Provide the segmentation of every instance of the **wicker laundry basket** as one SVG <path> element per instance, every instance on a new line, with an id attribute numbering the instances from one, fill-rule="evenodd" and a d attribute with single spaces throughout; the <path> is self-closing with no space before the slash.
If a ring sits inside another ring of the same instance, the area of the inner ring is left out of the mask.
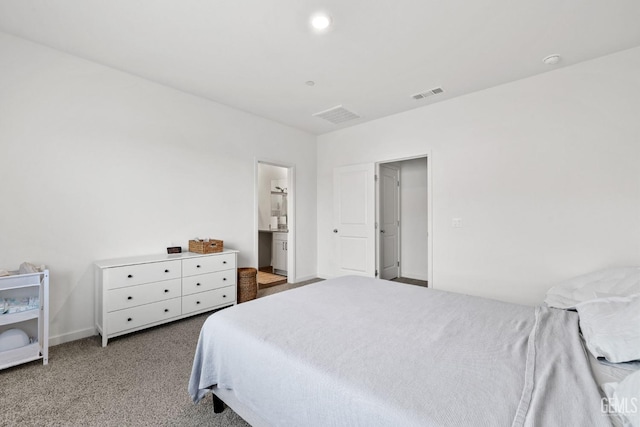
<path id="1" fill-rule="evenodd" d="M 255 299 L 257 296 L 257 270 L 254 268 L 247 267 L 249 268 L 238 268 L 238 288 L 237 303 L 240 303 Z"/>

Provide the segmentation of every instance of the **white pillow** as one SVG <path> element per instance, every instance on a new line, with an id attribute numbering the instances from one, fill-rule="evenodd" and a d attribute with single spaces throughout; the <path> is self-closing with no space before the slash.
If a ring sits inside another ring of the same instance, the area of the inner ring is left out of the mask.
<path id="1" fill-rule="evenodd" d="M 557 308 L 566 309 L 574 308 L 578 303 L 598 298 L 601 295 L 614 295 L 625 296 L 640 293 L 640 267 L 618 267 L 601 270 L 567 280 L 556 285 L 547 291 L 545 301 L 548 306 Z"/>
<path id="2" fill-rule="evenodd" d="M 613 413 L 619 416 L 624 426 L 640 427 L 640 371 L 638 371 L 628 376 L 619 383 L 605 383 L 603 386 L 606 396 L 606 403 L 602 409 L 609 413 Z"/>
<path id="3" fill-rule="evenodd" d="M 580 327 L 589 351 L 597 358 L 603 357 L 610 362 L 617 363 L 640 360 L 640 293 L 629 297 L 621 297 L 617 296 L 587 301 L 576 305 L 579 316 Z"/>

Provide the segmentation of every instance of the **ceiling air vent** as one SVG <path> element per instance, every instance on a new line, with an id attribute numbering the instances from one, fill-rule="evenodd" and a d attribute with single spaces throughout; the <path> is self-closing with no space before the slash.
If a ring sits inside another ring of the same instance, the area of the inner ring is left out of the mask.
<path id="1" fill-rule="evenodd" d="M 342 107 L 342 105 L 339 105 L 326 110 L 313 114 L 311 116 L 322 118 L 334 124 L 339 124 L 351 120 L 356 119 L 361 117 L 359 115 Z"/>
<path id="2" fill-rule="evenodd" d="M 441 87 L 437 87 L 427 91 L 415 94 L 411 96 L 414 99 L 419 100 L 435 95 L 439 94 L 444 92 L 442 88 Z"/>

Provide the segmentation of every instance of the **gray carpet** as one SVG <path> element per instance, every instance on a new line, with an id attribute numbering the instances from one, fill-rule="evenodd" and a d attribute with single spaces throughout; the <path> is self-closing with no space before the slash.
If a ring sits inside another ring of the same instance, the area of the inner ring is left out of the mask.
<path id="1" fill-rule="evenodd" d="M 401 283 L 408 284 L 425 287 L 428 287 L 428 282 L 423 280 L 409 278 L 403 277 L 398 277 L 390 280 Z"/>
<path id="2" fill-rule="evenodd" d="M 0 426 L 249 426 L 244 420 L 228 408 L 221 414 L 213 414 L 211 395 L 196 405 L 191 402 L 187 389 L 193 358 L 200 328 L 210 313 L 197 316 L 110 340 L 107 348 L 102 348 L 98 336 L 50 347 L 49 365 L 45 366 L 37 361 L 0 371 L 0 399 L 1 405 Z M 268 295 L 317 281 L 311 280 L 293 285 L 286 284 L 268 288 Z"/>
<path id="3" fill-rule="evenodd" d="M 287 283 L 279 285 L 272 286 L 261 289 L 258 290 L 257 296 L 258 298 L 269 295 L 286 290 L 293 289 L 309 284 L 324 280 L 317 278 L 317 279 L 313 279 L 296 283 Z"/>

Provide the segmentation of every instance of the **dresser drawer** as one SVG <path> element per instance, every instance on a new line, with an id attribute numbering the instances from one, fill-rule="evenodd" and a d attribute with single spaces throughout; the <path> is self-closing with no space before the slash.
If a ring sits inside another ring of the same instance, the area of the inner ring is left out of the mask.
<path id="1" fill-rule="evenodd" d="M 236 299 L 236 286 L 230 286 L 210 291 L 184 296 L 182 299 L 182 311 L 184 315 L 192 312 L 204 310 L 225 304 L 232 304 Z"/>
<path id="2" fill-rule="evenodd" d="M 108 289 L 113 289 L 140 284 L 180 278 L 181 276 L 181 260 L 172 260 L 170 261 L 157 262 L 110 268 L 105 271 L 104 286 Z"/>
<path id="3" fill-rule="evenodd" d="M 236 269 L 232 269 L 218 272 L 186 277 L 182 281 L 182 296 L 196 293 L 208 291 L 236 284 Z"/>
<path id="4" fill-rule="evenodd" d="M 108 329 L 110 334 L 116 333 L 130 329 L 137 328 L 155 322 L 180 316 L 181 314 L 181 297 L 171 299 L 144 305 L 108 313 L 107 316 Z"/>
<path id="5" fill-rule="evenodd" d="M 181 279 L 173 279 L 164 281 L 108 290 L 106 296 L 106 311 L 110 312 L 141 305 L 179 297 L 181 296 Z"/>
<path id="6" fill-rule="evenodd" d="M 233 253 L 229 254 L 192 258 L 183 260 L 183 276 L 190 276 L 214 272 L 224 270 L 236 268 L 236 257 Z"/>

